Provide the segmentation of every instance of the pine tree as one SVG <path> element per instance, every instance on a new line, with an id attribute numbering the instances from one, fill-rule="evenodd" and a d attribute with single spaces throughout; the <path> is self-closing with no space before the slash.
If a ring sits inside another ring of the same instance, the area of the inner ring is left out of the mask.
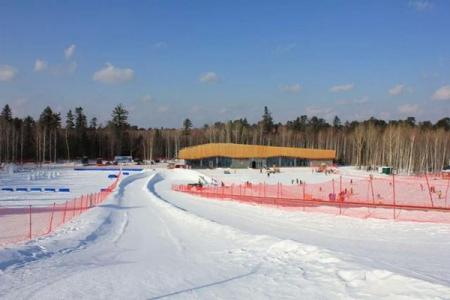
<path id="1" fill-rule="evenodd" d="M 189 135 L 193 124 L 192 125 L 192 121 L 188 118 L 186 118 L 183 122 L 183 135 Z"/>
<path id="2" fill-rule="evenodd" d="M 262 123 L 263 133 L 266 134 L 271 133 L 274 126 L 273 119 L 271 114 L 269 111 L 267 106 L 265 106 L 264 109 L 264 113 L 262 117 Z"/>
<path id="3" fill-rule="evenodd" d="M 129 128 L 128 117 L 129 112 L 126 110 L 122 104 L 118 104 L 113 110 L 112 115 L 112 119 L 109 123 L 109 127 L 112 129 L 114 136 L 116 140 L 116 145 L 115 149 L 118 154 L 122 154 L 125 152 L 124 145 L 128 145 L 128 136 L 125 131 Z"/>

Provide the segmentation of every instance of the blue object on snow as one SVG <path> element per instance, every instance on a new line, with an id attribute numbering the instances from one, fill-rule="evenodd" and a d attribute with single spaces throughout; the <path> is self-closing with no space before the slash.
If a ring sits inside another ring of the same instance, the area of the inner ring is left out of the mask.
<path id="1" fill-rule="evenodd" d="M 70 189 L 68 188 L 59 188 L 59 192 L 70 192 Z"/>
<path id="2" fill-rule="evenodd" d="M 7 188 L 2 188 L 2 191 L 8 191 L 12 192 L 15 190 L 13 188 L 5 187 Z"/>
<path id="3" fill-rule="evenodd" d="M 54 188 L 45 188 L 44 191 L 51 192 L 56 192 L 56 189 Z"/>
<path id="4" fill-rule="evenodd" d="M 33 187 L 29 189 L 31 190 L 29 191 L 34 192 L 42 192 L 42 188 L 38 187 Z"/>
<path id="5" fill-rule="evenodd" d="M 108 177 L 109 178 L 117 178 L 117 175 L 113 174 L 109 174 Z"/>
<path id="6" fill-rule="evenodd" d="M 123 175 L 129 175 L 129 172 L 123 172 Z"/>
<path id="7" fill-rule="evenodd" d="M 15 189 L 17 190 L 15 191 L 20 192 L 28 192 L 28 188 L 19 187 Z"/>

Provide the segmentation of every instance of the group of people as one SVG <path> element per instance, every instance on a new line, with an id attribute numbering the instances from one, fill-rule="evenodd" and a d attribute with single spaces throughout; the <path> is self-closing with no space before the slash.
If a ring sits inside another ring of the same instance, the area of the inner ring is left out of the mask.
<path id="1" fill-rule="evenodd" d="M 301 180 L 297 178 L 298 179 L 292 179 L 291 181 L 292 185 L 296 184 L 298 185 L 302 185 L 300 184 L 306 183 Z"/>

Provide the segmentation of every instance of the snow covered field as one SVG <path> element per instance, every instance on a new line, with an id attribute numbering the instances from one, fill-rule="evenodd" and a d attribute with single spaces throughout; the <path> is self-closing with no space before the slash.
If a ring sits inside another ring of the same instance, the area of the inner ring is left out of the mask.
<path id="1" fill-rule="evenodd" d="M 29 166 L 22 168 L 18 168 L 13 172 L 7 169 L 0 172 L 0 207 L 1 206 L 52 205 L 55 201 L 57 204 L 84 194 L 97 192 L 102 188 L 108 186 L 113 180 L 107 177 L 110 174 L 117 174 L 117 171 L 106 172 L 108 171 L 74 171 L 72 166 L 62 166 L 52 165 L 47 167 L 37 168 Z M 29 191 L 32 188 L 54 188 L 57 190 L 60 188 L 69 188 L 70 192 Z M 28 188 L 28 192 L 14 191 L 15 192 L 1 190 L 3 188 L 14 188 Z"/>
<path id="2" fill-rule="evenodd" d="M 159 169 L 125 177 L 118 190 L 102 205 L 87 212 L 49 236 L 34 240 L 24 245 L 0 249 L 0 298 L 11 299 L 125 299 L 385 299 L 450 299 L 450 225 L 407 223 L 379 220 L 364 220 L 328 215 L 287 211 L 227 201 L 219 201 L 201 198 L 172 191 L 170 186 L 174 183 L 197 182 L 200 175 L 228 182 L 289 182 L 296 178 L 311 181 L 330 180 L 322 174 L 313 174 L 307 169 L 288 169 L 270 177 L 253 170 L 238 170 L 236 174 L 225 175 L 222 170 L 203 171 Z M 88 182 L 99 185 L 107 183 L 106 174 L 92 175 L 82 172 L 80 191 L 88 188 Z"/>

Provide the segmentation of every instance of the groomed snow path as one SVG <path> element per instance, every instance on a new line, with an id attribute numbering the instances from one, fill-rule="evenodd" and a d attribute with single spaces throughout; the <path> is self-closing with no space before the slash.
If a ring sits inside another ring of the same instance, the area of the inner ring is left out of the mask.
<path id="1" fill-rule="evenodd" d="M 347 259 L 338 253 L 269 235 L 250 234 L 197 216 L 186 210 L 172 204 L 170 200 L 160 196 L 161 192 L 155 187 L 166 180 L 164 174 L 147 172 L 129 177 L 123 180 L 118 191 L 102 206 L 91 210 L 50 236 L 20 246 L 0 250 L 0 298 L 5 299 L 215 299 L 428 299 L 444 299 L 450 296 L 450 287 L 365 266 Z"/>

